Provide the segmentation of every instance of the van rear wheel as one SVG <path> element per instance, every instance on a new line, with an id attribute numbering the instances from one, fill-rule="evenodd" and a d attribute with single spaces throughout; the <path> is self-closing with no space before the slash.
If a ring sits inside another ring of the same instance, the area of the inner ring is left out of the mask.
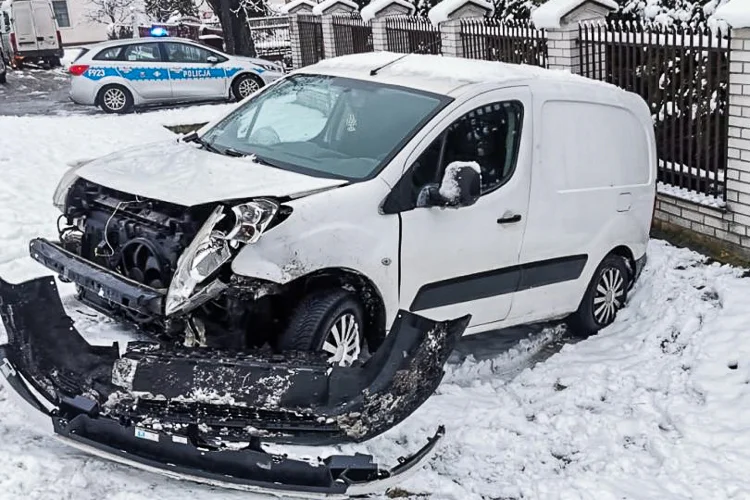
<path id="1" fill-rule="evenodd" d="M 570 316 L 567 320 L 568 325 L 575 334 L 585 336 L 594 334 L 613 323 L 618 312 L 623 308 L 626 303 L 630 277 L 624 258 L 616 255 L 608 255 L 596 270 L 577 311 Z"/>
<path id="2" fill-rule="evenodd" d="M 122 86 L 118 85 L 107 85 L 100 90 L 98 98 L 98 103 L 102 110 L 108 113 L 114 113 L 121 114 L 128 113 L 132 110 L 134 102 L 133 97 L 129 90 Z"/>

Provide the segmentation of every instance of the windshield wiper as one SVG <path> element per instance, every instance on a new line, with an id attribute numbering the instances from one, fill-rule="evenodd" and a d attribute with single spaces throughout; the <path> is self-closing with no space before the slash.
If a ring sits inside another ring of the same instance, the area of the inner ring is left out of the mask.
<path id="1" fill-rule="evenodd" d="M 229 148 L 225 148 L 223 152 L 224 155 L 232 157 L 243 157 L 247 156 L 246 154 L 236 150 L 237 149 Z"/>
<path id="2" fill-rule="evenodd" d="M 200 144 L 205 150 L 219 154 L 223 153 L 213 146 L 207 141 L 203 140 L 202 138 L 198 136 L 197 132 L 193 131 L 181 139 L 185 142 L 190 142 Z"/>

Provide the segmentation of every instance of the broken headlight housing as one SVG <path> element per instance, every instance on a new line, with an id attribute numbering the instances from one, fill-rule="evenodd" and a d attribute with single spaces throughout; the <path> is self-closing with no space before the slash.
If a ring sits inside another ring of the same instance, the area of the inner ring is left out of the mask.
<path id="1" fill-rule="evenodd" d="M 261 235 L 266 229 L 278 212 L 279 206 L 275 201 L 267 199 L 259 199 L 235 206 L 231 208 L 235 215 L 235 227 L 227 234 L 226 239 L 235 244 L 252 244 L 258 241 Z"/>
<path id="2" fill-rule="evenodd" d="M 53 205 L 62 212 L 64 212 L 68 194 L 71 188 L 79 178 L 77 173 L 80 168 L 90 162 L 88 161 L 84 161 L 71 166 L 69 169 L 65 171 L 56 188 L 53 195 Z"/>
<path id="3" fill-rule="evenodd" d="M 257 242 L 261 235 L 272 221 L 279 209 L 278 203 L 267 199 L 260 199 L 235 206 L 232 209 L 236 217 L 233 229 L 227 234 L 215 229 L 219 222 L 225 218 L 224 207 L 218 206 L 212 213 L 196 235 L 194 239 L 178 260 L 176 270 L 169 287 L 165 305 L 165 315 L 170 315 L 191 309 L 209 300 L 219 294 L 225 287 L 218 279 L 198 289 L 200 285 L 219 270 L 232 256 L 230 245 L 235 248 L 242 244 L 251 244 Z"/>

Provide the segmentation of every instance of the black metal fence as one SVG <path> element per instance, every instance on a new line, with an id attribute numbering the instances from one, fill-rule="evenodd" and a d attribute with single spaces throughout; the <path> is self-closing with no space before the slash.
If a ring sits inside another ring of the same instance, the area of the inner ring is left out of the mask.
<path id="1" fill-rule="evenodd" d="M 268 17 L 247 18 L 247 22 L 254 44 L 258 57 L 281 62 L 287 66 L 291 65 L 291 42 L 289 28 L 289 16 L 272 16 Z"/>
<path id="2" fill-rule="evenodd" d="M 386 28 L 389 51 L 404 53 L 437 54 L 441 54 L 441 35 L 439 29 L 436 27 L 427 19 L 415 17 L 395 16 L 391 17 L 386 17 Z"/>
<path id="3" fill-rule="evenodd" d="M 301 49 L 301 66 L 307 66 L 316 63 L 324 58 L 323 32 L 322 29 L 322 17 L 310 14 L 298 14 L 298 24 Z"/>
<path id="4" fill-rule="evenodd" d="M 535 28 L 527 21 L 500 21 L 496 19 L 466 19 L 461 21 L 461 36 L 463 48 L 463 56 L 467 58 L 488 60 L 547 67 L 547 40 L 544 31 Z"/>
<path id="5" fill-rule="evenodd" d="M 580 29 L 580 73 L 586 76 L 606 81 L 643 96 L 649 106 L 654 120 L 659 162 L 659 180 L 667 184 L 726 200 L 725 178 L 728 144 L 728 96 L 730 35 L 713 31 L 706 26 L 693 27 L 683 26 L 664 27 L 660 25 L 628 22 L 614 22 L 605 24 L 581 24 Z"/>
<path id="6" fill-rule="evenodd" d="M 368 52 L 373 52 L 373 42 L 372 29 L 370 25 L 363 22 L 360 14 L 355 12 L 351 14 L 341 14 L 332 16 L 332 24 L 334 33 L 335 47 L 335 52 L 336 56 Z"/>

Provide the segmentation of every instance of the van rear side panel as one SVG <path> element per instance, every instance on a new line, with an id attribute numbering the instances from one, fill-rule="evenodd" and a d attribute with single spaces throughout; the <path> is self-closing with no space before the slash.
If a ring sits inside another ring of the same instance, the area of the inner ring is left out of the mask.
<path id="1" fill-rule="evenodd" d="M 626 246 L 637 260 L 645 253 L 649 235 L 655 190 L 656 164 L 652 126 L 647 108 L 619 90 L 593 85 L 576 85 L 561 93 L 559 89 L 538 95 L 535 91 L 535 151 L 528 223 L 521 255 L 521 263 L 577 255 L 587 255 L 586 267 L 579 280 L 549 287 L 547 300 L 554 309 L 575 310 L 593 273 L 607 253 L 620 246 Z M 519 296 L 513 307 L 518 314 L 530 313 L 536 299 Z"/>

